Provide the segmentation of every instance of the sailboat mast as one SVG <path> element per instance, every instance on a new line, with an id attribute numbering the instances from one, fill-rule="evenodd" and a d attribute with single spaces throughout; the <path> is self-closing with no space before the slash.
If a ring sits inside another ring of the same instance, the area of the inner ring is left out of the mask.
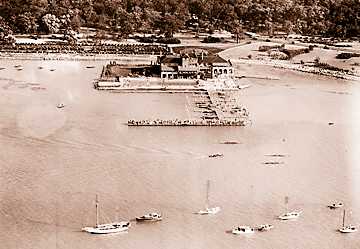
<path id="1" fill-rule="evenodd" d="M 285 212 L 288 213 L 288 207 L 289 197 L 287 196 L 286 195 L 284 199 L 285 205 Z"/>
<path id="2" fill-rule="evenodd" d="M 345 227 L 345 217 L 346 211 L 344 208 L 343 213 L 343 222 L 342 226 Z"/>
<path id="3" fill-rule="evenodd" d="M 207 188 L 206 193 L 206 208 L 210 207 L 209 206 L 209 196 L 210 184 L 210 180 L 207 180 L 207 185 L 206 190 Z"/>
<path id="4" fill-rule="evenodd" d="M 96 195 L 96 227 L 98 227 L 99 223 L 99 208 L 98 195 Z"/>

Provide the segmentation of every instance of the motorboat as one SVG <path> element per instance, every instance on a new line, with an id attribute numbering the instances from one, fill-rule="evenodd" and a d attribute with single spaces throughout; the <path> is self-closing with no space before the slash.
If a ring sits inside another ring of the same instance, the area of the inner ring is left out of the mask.
<path id="1" fill-rule="evenodd" d="M 57 108 L 61 109 L 59 108 L 64 108 L 66 106 L 62 103 L 59 103 L 57 106 Z"/>
<path id="2" fill-rule="evenodd" d="M 203 209 L 205 210 L 200 210 L 199 209 L 198 214 L 202 215 L 211 214 L 216 214 L 221 211 L 221 208 L 219 207 L 212 207 L 208 208 Z"/>
<path id="3" fill-rule="evenodd" d="M 267 231 L 271 230 L 274 226 L 270 224 L 262 224 L 258 226 L 257 230 L 263 232 L 263 231 Z"/>
<path id="4" fill-rule="evenodd" d="M 249 226 L 239 226 L 231 230 L 232 234 L 240 235 L 238 234 L 251 234 L 255 232 L 254 229 Z"/>
<path id="5" fill-rule="evenodd" d="M 206 195 L 206 200 L 205 209 L 199 210 L 196 214 L 204 215 L 208 215 L 212 214 L 212 215 L 216 214 L 221 211 L 221 208 L 217 206 L 213 207 L 210 207 L 209 201 L 210 187 L 210 180 L 207 180 Z"/>
<path id="6" fill-rule="evenodd" d="M 136 221 L 140 221 L 138 222 L 145 221 L 161 221 L 162 219 L 162 215 L 154 212 L 155 213 L 150 213 L 136 218 Z"/>
<path id="7" fill-rule="evenodd" d="M 297 212 L 298 211 L 291 211 L 293 212 L 288 212 L 283 214 L 278 217 L 279 219 L 284 220 L 290 220 L 295 219 L 299 217 L 301 213 L 301 211 Z"/>
<path id="8" fill-rule="evenodd" d="M 239 144 L 239 142 L 237 141 L 226 141 L 221 144 Z"/>
<path id="9" fill-rule="evenodd" d="M 327 206 L 331 209 L 336 209 L 342 207 L 343 207 L 344 204 L 341 202 L 337 202 L 339 203 L 333 203 Z"/>
<path id="10" fill-rule="evenodd" d="M 111 223 L 99 224 L 99 203 L 97 195 L 96 197 L 96 222 L 95 226 L 91 227 L 86 227 L 82 228 L 82 231 L 87 232 L 93 234 L 107 234 L 123 232 L 127 231 L 131 225 L 129 221 L 125 221 L 115 222 Z"/>
<path id="11" fill-rule="evenodd" d="M 343 210 L 343 216 L 342 227 L 338 228 L 339 232 L 344 233 L 352 233 L 357 232 L 357 228 L 355 226 L 351 225 L 345 225 L 345 222 L 346 212 L 347 211 Z"/>
<path id="12" fill-rule="evenodd" d="M 217 153 L 209 155 L 210 158 L 221 157 L 223 157 L 223 154 L 219 153 Z"/>
<path id="13" fill-rule="evenodd" d="M 284 162 L 272 161 L 269 161 L 267 162 L 262 163 L 265 165 L 277 165 L 284 164 Z"/>

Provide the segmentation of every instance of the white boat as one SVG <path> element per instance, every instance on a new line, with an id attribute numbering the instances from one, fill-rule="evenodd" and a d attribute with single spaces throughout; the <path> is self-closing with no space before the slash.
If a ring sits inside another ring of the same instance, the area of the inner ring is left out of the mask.
<path id="1" fill-rule="evenodd" d="M 216 214 L 221 211 L 221 208 L 217 206 L 215 207 L 210 207 L 209 204 L 209 198 L 210 184 L 210 180 L 207 180 L 207 184 L 206 197 L 206 204 L 205 209 L 201 210 L 200 210 L 196 213 L 202 215 L 212 214 Z"/>
<path id="2" fill-rule="evenodd" d="M 343 220 L 342 227 L 338 229 L 340 231 L 338 232 L 345 233 L 352 233 L 357 232 L 357 228 L 355 226 L 351 225 L 345 225 L 345 220 L 346 212 L 344 209 L 343 214 Z"/>
<path id="3" fill-rule="evenodd" d="M 286 196 L 285 199 L 285 203 L 286 209 L 285 213 L 277 217 L 281 220 L 290 220 L 297 219 L 300 215 L 303 212 L 299 211 L 290 211 L 289 213 L 288 208 L 289 197 Z"/>
<path id="4" fill-rule="evenodd" d="M 241 89 L 245 89 L 251 87 L 251 85 L 249 84 L 245 84 L 247 85 L 238 85 L 237 88 L 243 90 Z"/>
<path id="5" fill-rule="evenodd" d="M 136 218 L 136 221 L 161 221 L 162 219 L 162 215 L 155 212 L 154 213 L 150 213 Z"/>
<path id="6" fill-rule="evenodd" d="M 338 230 L 342 233 L 352 233 L 357 232 L 357 228 L 356 227 L 352 225 L 348 225 L 348 226 L 343 227 Z"/>
<path id="7" fill-rule="evenodd" d="M 301 212 L 302 211 L 291 211 L 293 212 L 288 212 L 283 214 L 278 217 L 279 219 L 284 220 L 289 220 L 296 219 L 300 216 Z"/>
<path id="8" fill-rule="evenodd" d="M 128 230 L 131 224 L 127 221 L 116 222 L 103 224 L 99 224 L 99 204 L 97 196 L 96 197 L 96 223 L 94 227 L 86 227 L 82 228 L 82 231 L 87 232 L 93 234 L 108 234 L 115 233 L 124 232 Z"/>
<path id="9" fill-rule="evenodd" d="M 257 229 L 259 231 L 263 231 L 261 232 L 266 231 L 267 231 L 271 230 L 274 226 L 270 224 L 262 224 L 258 226 Z"/>
<path id="10" fill-rule="evenodd" d="M 198 214 L 204 215 L 207 214 L 215 214 L 221 211 L 221 208 L 219 207 L 209 207 L 211 208 L 206 208 L 203 210 L 198 211 Z"/>
<path id="11" fill-rule="evenodd" d="M 130 226 L 130 222 L 124 222 L 119 222 L 104 224 L 100 224 L 94 227 L 86 227 L 82 228 L 82 232 L 83 231 L 94 234 L 106 234 L 123 232 L 127 231 Z"/>
<path id="12" fill-rule="evenodd" d="M 57 106 L 57 108 L 61 109 L 59 108 L 64 108 L 66 106 L 62 103 L 59 103 Z"/>
<path id="13" fill-rule="evenodd" d="M 254 233 L 254 229 L 249 226 L 239 226 L 237 227 L 231 230 L 233 231 L 230 231 L 234 234 L 238 235 L 241 234 L 250 234 Z"/>
<path id="14" fill-rule="evenodd" d="M 338 208 L 343 207 L 343 203 L 341 202 L 337 202 L 339 203 L 333 203 L 327 206 L 331 209 L 335 209 Z"/>

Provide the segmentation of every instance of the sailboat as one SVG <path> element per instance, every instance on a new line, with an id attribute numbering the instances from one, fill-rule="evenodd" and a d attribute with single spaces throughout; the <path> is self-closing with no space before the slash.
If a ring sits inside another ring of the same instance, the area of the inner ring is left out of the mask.
<path id="1" fill-rule="evenodd" d="M 345 220 L 346 212 L 347 211 L 343 210 L 343 221 L 341 229 L 340 227 L 339 230 L 342 233 L 352 233 L 357 232 L 357 228 L 355 226 L 351 225 L 349 225 L 345 226 Z"/>
<path id="2" fill-rule="evenodd" d="M 126 221 L 116 222 L 103 224 L 99 224 L 99 205 L 98 196 L 96 196 L 96 223 L 94 227 L 86 227 L 82 228 L 82 231 L 94 234 L 104 234 L 117 233 L 127 231 L 130 226 L 130 222 Z"/>
<path id="3" fill-rule="evenodd" d="M 278 217 L 281 220 L 290 220 L 298 218 L 302 212 L 300 211 L 290 211 L 289 213 L 288 208 L 289 197 L 287 196 L 286 195 L 285 200 L 286 212 Z"/>
<path id="4" fill-rule="evenodd" d="M 210 184 L 210 180 L 207 180 L 207 184 L 206 201 L 206 205 L 204 210 L 201 210 L 196 213 L 202 215 L 210 214 L 214 214 L 218 213 L 221 209 L 220 207 L 210 207 L 209 204 L 209 196 Z"/>

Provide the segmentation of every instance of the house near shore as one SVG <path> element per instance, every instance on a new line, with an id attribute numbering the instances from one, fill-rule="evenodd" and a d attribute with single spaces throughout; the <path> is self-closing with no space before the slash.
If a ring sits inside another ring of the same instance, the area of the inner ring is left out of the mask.
<path id="1" fill-rule="evenodd" d="M 205 79 L 210 78 L 212 79 L 221 77 L 225 77 L 234 78 L 234 69 L 231 62 L 224 59 L 218 55 L 214 55 L 193 57 L 186 54 L 184 55 L 167 55 L 158 57 L 158 63 L 160 66 L 160 77 L 163 79 L 191 79 L 201 78 Z"/>

